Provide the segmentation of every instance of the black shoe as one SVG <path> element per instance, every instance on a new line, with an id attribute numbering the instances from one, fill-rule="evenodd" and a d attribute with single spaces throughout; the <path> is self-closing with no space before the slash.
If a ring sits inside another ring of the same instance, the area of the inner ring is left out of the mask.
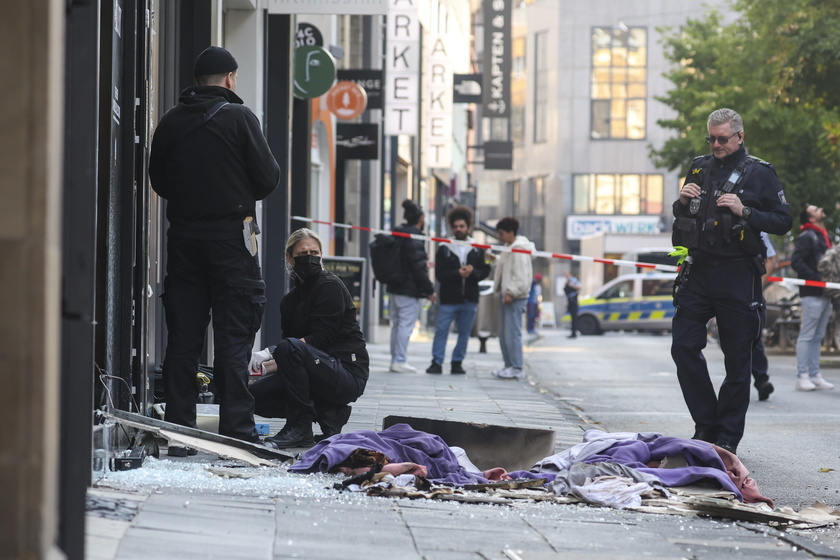
<path id="1" fill-rule="evenodd" d="M 453 361 L 451 364 L 451 373 L 454 374 L 465 374 L 466 372 L 464 368 L 462 366 L 462 362 L 458 361 Z"/>
<path id="2" fill-rule="evenodd" d="M 768 381 L 763 383 L 757 387 L 759 397 L 759 401 L 766 401 L 774 390 L 774 386 Z"/>
<path id="3" fill-rule="evenodd" d="M 712 432 L 705 430 L 697 429 L 691 439 L 704 441 L 710 443 L 715 443 L 717 439 L 717 435 Z"/>
<path id="4" fill-rule="evenodd" d="M 719 447 L 724 449 L 737 456 L 736 449 L 737 451 L 737 443 L 726 440 L 719 440 L 714 444 Z"/>
<path id="5" fill-rule="evenodd" d="M 572 334 L 567 337 L 567 338 L 572 339 L 577 338 L 577 335 L 576 334 Z"/>
<path id="6" fill-rule="evenodd" d="M 426 373 L 433 374 L 441 374 L 443 373 L 442 369 L 442 365 L 437 363 L 433 361 L 430 366 L 426 369 Z"/>
<path id="7" fill-rule="evenodd" d="M 323 434 L 316 439 L 316 441 L 330 437 L 341 432 L 344 425 L 348 422 L 352 409 L 349 405 L 331 405 L 322 407 L 320 406 L 316 407 L 317 417 L 317 421 Z"/>
<path id="8" fill-rule="evenodd" d="M 171 445 L 168 447 L 167 454 L 168 456 L 181 457 L 193 456 L 197 455 L 198 450 L 181 445 Z"/>
<path id="9" fill-rule="evenodd" d="M 302 423 L 295 424 L 291 426 L 286 426 L 277 434 L 270 438 L 266 438 L 265 442 L 269 442 L 279 449 L 305 447 L 311 447 L 315 445 L 311 424 L 307 422 L 306 424 Z"/>

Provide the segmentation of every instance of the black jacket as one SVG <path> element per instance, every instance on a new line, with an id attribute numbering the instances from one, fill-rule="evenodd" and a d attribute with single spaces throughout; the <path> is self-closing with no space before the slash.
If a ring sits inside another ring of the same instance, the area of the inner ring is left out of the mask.
<path id="1" fill-rule="evenodd" d="M 828 248 L 824 237 L 814 230 L 806 229 L 799 234 L 794 243 L 794 250 L 791 260 L 791 266 L 797 272 L 799 279 L 822 281 L 822 276 L 818 270 L 818 263 Z M 801 297 L 812 296 L 824 296 L 824 288 L 809 286 L 799 286 L 799 293 Z"/>
<path id="2" fill-rule="evenodd" d="M 738 196 L 744 205 L 751 208 L 751 215 L 747 223 L 757 237 L 763 231 L 777 235 L 783 235 L 790 230 L 792 223 L 789 207 L 784 196 L 783 188 L 773 168 L 769 163 L 760 160 L 749 168 L 743 180 L 738 184 L 733 192 Z M 743 144 L 739 150 L 722 159 L 718 159 L 711 155 L 698 157 L 693 161 L 686 179 L 686 183 L 697 183 L 703 190 L 702 204 L 699 212 L 695 217 L 708 223 L 714 219 L 717 224 L 725 223 L 721 216 L 725 213 L 730 214 L 730 224 L 734 225 L 740 218 L 731 214 L 728 209 L 718 211 L 714 206 L 719 194 L 717 190 L 723 187 L 729 177 L 741 161 L 748 157 Z M 729 258 L 745 256 L 739 243 L 709 243 L 708 238 L 719 233 L 718 227 L 702 227 L 700 248 L 690 247 L 692 254 L 714 258 Z M 673 205 L 674 218 L 692 217 L 689 205 L 683 205 L 678 198 Z"/>
<path id="3" fill-rule="evenodd" d="M 406 238 L 400 238 L 401 244 L 401 265 L 405 273 L 403 281 L 398 284 L 387 284 L 387 292 L 389 293 L 417 298 L 425 298 L 434 293 L 434 287 L 429 277 L 428 270 L 428 255 L 423 241 Z M 405 224 L 393 230 L 413 234 L 423 234 L 417 226 Z"/>
<path id="4" fill-rule="evenodd" d="M 357 318 L 357 311 L 350 294 L 343 282 L 331 272 L 322 270 L 317 276 L 302 284 L 296 284 L 283 298 L 280 305 L 282 336 L 286 338 L 304 338 L 305 342 L 340 360 L 348 371 L 363 379 L 369 379 L 369 358 L 366 348 L 366 342 L 361 332 Z"/>
<path id="5" fill-rule="evenodd" d="M 183 91 L 178 104 L 163 115 L 154 134 L 149 165 L 149 172 L 153 189 L 168 202 L 169 235 L 194 239 L 242 239 L 243 219 L 255 215 L 256 200 L 262 200 L 276 188 L 280 179 L 280 169 L 268 146 L 257 118 L 234 92 L 219 86 L 194 86 Z M 223 99 L 229 102 L 210 120 L 183 139 L 181 133 Z"/>
<path id="6" fill-rule="evenodd" d="M 479 299 L 479 291 L 478 282 L 488 277 L 491 269 L 490 265 L 485 263 L 483 251 L 473 247 L 468 250 L 465 263 L 473 266 L 473 271 L 469 277 L 463 279 L 458 272 L 461 267 L 461 263 L 457 253 L 453 251 L 453 246 L 447 243 L 441 243 L 438 247 L 435 260 L 435 276 L 440 285 L 439 292 L 439 304 L 459 304 L 467 302 L 477 303 Z"/>

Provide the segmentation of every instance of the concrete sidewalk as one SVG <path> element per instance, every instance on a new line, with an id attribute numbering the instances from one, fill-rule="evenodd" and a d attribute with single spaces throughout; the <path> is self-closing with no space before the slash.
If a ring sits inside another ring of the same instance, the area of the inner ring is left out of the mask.
<path id="1" fill-rule="evenodd" d="M 188 460 L 163 458 L 154 464 L 174 469 L 154 484 L 115 484 L 108 476 L 89 491 L 87 558 L 149 559 L 188 558 L 261 559 L 283 558 L 348 559 L 372 556 L 401 559 L 513 559 L 534 560 L 561 558 L 591 560 L 603 558 L 718 558 L 734 554 L 743 559 L 836 557 L 834 552 L 806 539 L 788 536 L 766 526 L 685 517 L 644 514 L 588 506 L 530 503 L 508 507 L 419 500 L 376 498 L 324 490 L 340 478 L 326 475 L 287 475 L 283 469 L 265 469 L 252 486 L 232 480 L 197 489 L 175 483 Z M 371 377 L 365 393 L 354 406 L 346 431 L 381 428 L 383 419 L 390 414 L 555 430 L 558 451 L 579 443 L 585 426 L 573 410 L 526 381 L 497 380 L 489 372 L 501 366 L 497 340 L 490 340 L 487 354 L 478 354 L 478 341 L 472 339 L 465 364 L 467 375 L 430 375 L 422 373 L 431 361 L 431 341 L 419 334 L 410 342 L 409 359 L 421 374 L 388 374 L 390 359 L 387 344 L 370 345 Z M 200 454 L 189 462 L 218 463 L 213 456 Z"/>

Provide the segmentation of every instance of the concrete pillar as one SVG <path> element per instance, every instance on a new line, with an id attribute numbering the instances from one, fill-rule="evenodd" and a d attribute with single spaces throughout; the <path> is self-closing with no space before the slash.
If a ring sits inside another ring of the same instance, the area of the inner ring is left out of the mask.
<path id="1" fill-rule="evenodd" d="M 0 558 L 31 559 L 64 558 L 56 546 L 58 521 L 57 508 L 60 300 L 60 240 L 62 144 L 64 0 L 9 0 L 3 3 L 0 31 L 0 75 L 7 77 L 0 84 L 0 195 L 0 331 L 0 379 L 4 403 L 0 408 L 0 494 L 3 506 L 0 510 Z"/>

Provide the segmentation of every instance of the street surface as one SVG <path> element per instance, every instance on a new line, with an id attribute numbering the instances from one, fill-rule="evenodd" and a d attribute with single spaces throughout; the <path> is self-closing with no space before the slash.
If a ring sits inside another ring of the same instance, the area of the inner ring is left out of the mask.
<path id="1" fill-rule="evenodd" d="M 608 431 L 652 431 L 679 437 L 692 437 L 694 426 L 683 400 L 670 354 L 671 334 L 613 333 L 568 339 L 566 330 L 543 330 L 544 338 L 532 344 L 527 358 L 532 374 L 543 388 L 574 407 L 592 424 Z M 794 392 L 795 355 L 774 354 L 769 350 L 770 378 L 776 390 L 767 401 L 760 402 L 753 388 L 745 436 L 738 447 L 738 455 L 757 482 L 761 493 L 775 500 L 777 506 L 786 506 L 799 510 L 818 501 L 840 508 L 840 446 L 837 441 L 840 424 L 840 370 L 828 366 L 840 364 L 828 353 L 822 376 L 838 387 L 832 391 Z M 713 381 L 718 387 L 724 376 L 723 355 L 717 343 L 711 341 L 705 353 Z M 838 548 L 838 532 L 823 533 L 822 542 Z"/>

